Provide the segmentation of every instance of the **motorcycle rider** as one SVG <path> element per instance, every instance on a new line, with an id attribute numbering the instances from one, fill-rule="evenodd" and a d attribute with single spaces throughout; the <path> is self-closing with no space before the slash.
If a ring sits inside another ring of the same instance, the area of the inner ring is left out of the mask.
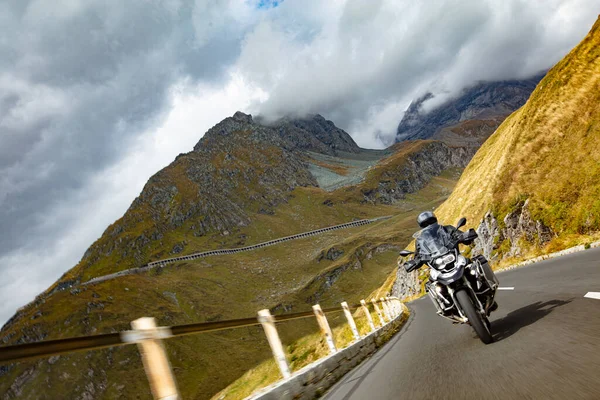
<path id="1" fill-rule="evenodd" d="M 419 233 L 425 230 L 429 229 L 433 230 L 437 230 L 439 226 L 437 218 L 433 212 L 429 211 L 426 211 L 419 214 L 417 218 L 417 223 L 422 229 Z M 451 225 L 445 225 L 441 228 L 449 235 L 455 234 L 463 236 L 464 232 L 458 229 Z M 421 245 L 419 239 L 417 238 L 415 246 L 415 259 L 417 259 L 420 253 L 421 249 Z M 473 241 L 471 240 L 469 241 L 463 241 L 461 242 L 467 245 L 471 245 Z"/>
<path id="2" fill-rule="evenodd" d="M 437 230 L 440 226 L 434 213 L 430 211 L 426 211 L 419 214 L 417 218 L 417 223 L 422 229 L 415 235 L 416 239 L 415 248 L 414 262 L 420 266 L 424 264 L 424 262 L 420 260 L 421 246 L 421 242 L 417 236 L 426 230 Z M 474 239 L 466 240 L 467 236 L 473 237 L 477 236 L 474 232 L 469 235 L 470 232 L 465 233 L 451 225 L 443 225 L 441 227 L 448 236 L 454 235 L 455 237 L 464 238 L 459 242 L 467 245 L 471 245 Z M 490 311 L 496 310 L 498 306 L 495 300 L 492 306 L 491 305 Z M 434 282 L 430 274 L 429 281 Z M 467 258 L 467 263 L 471 263 L 471 260 Z"/>

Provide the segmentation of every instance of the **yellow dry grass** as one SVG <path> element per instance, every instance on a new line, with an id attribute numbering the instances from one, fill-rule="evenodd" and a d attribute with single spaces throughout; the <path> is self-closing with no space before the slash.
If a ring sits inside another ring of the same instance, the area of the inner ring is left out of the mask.
<path id="1" fill-rule="evenodd" d="M 270 358 L 247 372 L 233 383 L 212 397 L 212 400 L 242 400 L 258 390 L 278 381 L 283 378 L 274 360 Z M 324 339 L 320 333 L 312 333 L 286 346 L 286 353 L 290 369 L 295 372 L 329 354 L 329 350 Z M 354 342 L 353 334 L 346 322 L 331 329 L 338 350 L 345 348 Z M 363 312 L 359 309 L 353 315 L 359 332 L 362 337 L 371 331 Z M 401 321 L 405 322 L 408 318 L 408 309 L 404 307 Z M 376 326 L 379 326 L 378 317 L 372 312 L 372 318 Z M 344 318 L 341 312 L 336 318 Z M 328 319 L 333 318 L 328 314 Z"/>
<path id="2" fill-rule="evenodd" d="M 488 210 L 493 210 L 501 218 L 508 212 L 518 199 L 529 198 L 533 217 L 540 220 L 557 232 L 563 234 L 586 234 L 600 229 L 600 22 L 597 22 L 586 38 L 552 69 L 540 83 L 526 104 L 510 116 L 482 146 L 464 172 L 451 196 L 437 211 L 440 219 L 447 223 L 453 223 L 461 216 L 467 217 L 470 226 L 475 226 Z"/>

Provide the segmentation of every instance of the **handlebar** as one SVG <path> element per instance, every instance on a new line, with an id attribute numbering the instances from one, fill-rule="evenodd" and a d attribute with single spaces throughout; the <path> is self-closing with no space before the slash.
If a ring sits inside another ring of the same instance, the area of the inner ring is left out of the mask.
<path id="1" fill-rule="evenodd" d="M 457 228 L 452 234 L 452 243 L 449 244 L 451 248 L 457 247 L 460 243 L 468 245 L 472 244 L 473 240 L 478 237 L 477 233 L 474 229 L 470 229 L 465 232 L 460 232 Z M 414 258 L 404 263 L 404 267 L 407 273 L 411 272 L 420 268 L 426 263 L 433 261 L 432 257 L 427 256 L 420 254 L 416 254 Z"/>
<path id="2" fill-rule="evenodd" d="M 423 265 L 415 260 L 408 260 L 404 265 L 405 270 L 408 274 L 409 273 L 419 268 L 420 265 Z"/>

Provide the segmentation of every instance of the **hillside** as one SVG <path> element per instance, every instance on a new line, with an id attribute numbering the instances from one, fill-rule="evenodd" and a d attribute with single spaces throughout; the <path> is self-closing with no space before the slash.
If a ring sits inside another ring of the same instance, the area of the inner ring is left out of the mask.
<path id="1" fill-rule="evenodd" d="M 448 144 L 461 146 L 476 149 L 490 136 L 508 115 L 523 105 L 526 101 L 543 75 L 539 75 L 529 79 L 492 82 L 482 82 L 470 88 L 465 89 L 458 97 L 450 100 L 430 111 L 424 111 L 424 104 L 435 96 L 429 93 L 413 101 L 405 113 L 397 129 L 396 141 L 420 139 L 434 139 L 443 141 Z"/>
<path id="2" fill-rule="evenodd" d="M 412 235 L 415 215 L 423 207 L 435 207 L 447 197 L 467 159 L 465 149 L 449 147 L 438 141 L 417 141 L 402 143 L 384 151 L 361 150 L 344 131 L 319 116 L 267 126 L 255 121 L 251 116 L 238 112 L 209 130 L 191 152 L 179 155 L 173 163 L 152 177 L 121 219 L 112 224 L 86 252 L 81 261 L 45 292 L 14 315 L 1 330 L 0 341 L 5 345 L 127 330 L 132 319 L 153 315 L 161 326 L 247 317 L 265 307 L 277 312 L 309 310 L 314 301 L 328 307 L 344 300 L 354 303 L 380 286 L 395 266 L 396 252 Z M 148 399 L 150 394 L 136 347 L 128 346 L 0 366 L 0 393 L 5 399 L 72 398 L 107 399 L 119 397 Z M 166 345 L 184 398 L 208 398 L 271 354 L 260 327 L 172 339 Z M 93 278 L 139 266 L 155 260 L 212 249 L 241 247 L 281 237 L 359 219 L 392 215 L 388 220 L 233 255 L 213 256 L 154 269 L 142 274 L 125 276 L 90 285 L 80 285 Z M 289 323 L 281 332 L 287 343 L 317 329 L 314 321 Z M 311 139 L 296 141 L 296 135 Z"/>
<path id="3" fill-rule="evenodd" d="M 477 227 L 481 237 L 477 250 L 495 258 L 522 257 L 530 253 L 546 252 L 589 240 L 589 236 L 597 235 L 600 227 L 600 21 L 597 21 L 585 39 L 547 73 L 538 85 L 525 105 L 506 119 L 498 129 L 483 145 L 469 164 L 449 199 L 437 211 L 443 222 L 453 222 L 461 216 L 468 217 L 470 226 Z"/>

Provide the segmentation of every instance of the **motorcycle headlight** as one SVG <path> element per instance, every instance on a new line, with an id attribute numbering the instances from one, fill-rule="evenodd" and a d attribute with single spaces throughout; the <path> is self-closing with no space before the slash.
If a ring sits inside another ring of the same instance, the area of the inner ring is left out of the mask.
<path id="1" fill-rule="evenodd" d="M 434 264 L 438 267 L 442 267 L 450 263 L 454 262 L 456 258 L 455 258 L 454 254 L 449 253 L 443 256 L 436 259 L 435 258 Z"/>

